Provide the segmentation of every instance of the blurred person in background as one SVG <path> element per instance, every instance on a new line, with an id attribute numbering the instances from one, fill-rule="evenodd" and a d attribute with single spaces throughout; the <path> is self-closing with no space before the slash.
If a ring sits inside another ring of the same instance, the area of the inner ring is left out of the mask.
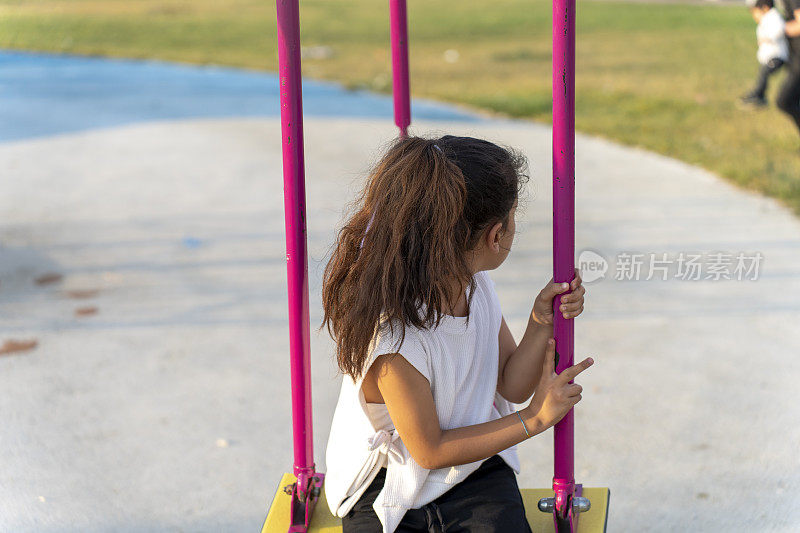
<path id="1" fill-rule="evenodd" d="M 785 20 L 785 31 L 789 45 L 789 60 L 786 65 L 787 74 L 780 88 L 776 102 L 778 107 L 791 117 L 800 132 L 800 0 L 777 0 L 776 5 L 783 15 Z"/>
<path id="2" fill-rule="evenodd" d="M 765 95 L 769 78 L 781 68 L 789 58 L 789 49 L 786 35 L 784 18 L 774 6 L 773 0 L 747 0 L 747 4 L 753 17 L 757 24 L 756 32 L 758 44 L 757 58 L 761 66 L 755 87 L 740 99 L 741 104 L 747 106 L 764 107 L 767 103 Z"/>

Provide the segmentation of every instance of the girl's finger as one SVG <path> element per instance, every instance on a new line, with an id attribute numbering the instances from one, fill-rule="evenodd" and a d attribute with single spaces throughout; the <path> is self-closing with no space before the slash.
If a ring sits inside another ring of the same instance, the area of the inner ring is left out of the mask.
<path id="1" fill-rule="evenodd" d="M 584 294 L 581 292 L 579 292 L 581 288 L 579 286 L 579 289 L 567 295 L 562 296 L 561 300 L 561 304 L 568 304 L 577 302 L 583 299 Z"/>
<path id="2" fill-rule="evenodd" d="M 545 360 L 543 369 L 546 375 L 550 375 L 555 373 L 555 341 L 553 338 L 549 338 L 546 345 Z"/>
<path id="3" fill-rule="evenodd" d="M 577 311 L 584 306 L 584 301 L 579 301 L 574 303 L 563 304 L 559 307 L 559 311 L 563 313 L 569 313 Z"/>
<path id="4" fill-rule="evenodd" d="M 588 357 L 579 363 L 565 369 L 559 374 L 559 378 L 563 380 L 564 382 L 573 381 L 575 377 L 583 371 L 590 367 L 593 363 L 593 359 L 590 357 Z"/>
<path id="5" fill-rule="evenodd" d="M 542 291 L 543 295 L 548 301 L 553 299 L 557 295 L 569 289 L 567 282 L 562 283 L 550 282 Z"/>
<path id="6" fill-rule="evenodd" d="M 581 314 L 583 310 L 583 306 L 580 307 L 580 308 L 575 311 L 569 313 L 569 317 L 567 318 L 574 318 Z"/>
<path id="7" fill-rule="evenodd" d="M 571 283 L 571 287 L 573 290 L 575 289 L 582 284 L 582 279 L 580 275 L 580 270 L 577 268 L 575 268 L 575 277 L 572 281 Z"/>
<path id="8" fill-rule="evenodd" d="M 586 290 L 582 285 L 569 294 L 563 296 L 561 300 L 562 303 L 569 302 L 575 302 L 583 298 L 584 294 L 585 294 Z"/>

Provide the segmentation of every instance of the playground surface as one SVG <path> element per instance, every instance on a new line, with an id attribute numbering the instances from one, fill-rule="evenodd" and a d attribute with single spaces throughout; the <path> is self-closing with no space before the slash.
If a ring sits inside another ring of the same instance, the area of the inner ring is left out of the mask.
<path id="1" fill-rule="evenodd" d="M 276 77 L 269 74 L 163 64 L 1 53 L 0 86 L 13 104 L 0 109 L 0 172 L 4 189 L 0 202 L 0 343 L 36 341 L 35 348 L 0 353 L 0 448 L 4 457 L 0 488 L 0 531 L 28 532 L 258 531 L 279 479 L 292 463 L 282 178 Z M 800 520 L 799 404 L 793 391 L 800 379 L 800 221 L 776 201 L 743 191 L 705 171 L 671 159 L 579 134 L 577 139 L 576 250 L 594 252 L 609 264 L 605 278 L 587 284 L 586 309 L 576 323 L 576 359 L 591 355 L 596 364 L 579 380 L 586 390 L 576 412 L 576 481 L 612 488 L 608 531 L 796 531 Z M 339 386 L 330 338 L 321 330 L 320 279 L 337 229 L 369 166 L 395 134 L 389 98 L 305 81 L 305 139 L 315 445 L 318 468 L 324 472 L 324 449 Z M 449 106 L 414 101 L 411 134 L 466 134 L 521 148 L 531 161 L 529 195 L 518 208 L 516 240 L 507 262 L 492 273 L 508 324 L 519 341 L 535 295 L 551 276 L 550 128 L 546 125 L 474 116 Z M 551 431 L 520 445 L 520 486 L 550 486 L 552 474 Z M 757 279 L 713 279 L 713 253 L 760 255 Z M 666 281 L 647 273 L 649 254 L 673 259 L 681 254 L 703 254 L 700 280 L 683 279 L 671 263 Z M 638 253 L 644 261 L 639 279 L 623 265 Z M 40 81 L 35 90 L 17 82 L 23 74 Z"/>

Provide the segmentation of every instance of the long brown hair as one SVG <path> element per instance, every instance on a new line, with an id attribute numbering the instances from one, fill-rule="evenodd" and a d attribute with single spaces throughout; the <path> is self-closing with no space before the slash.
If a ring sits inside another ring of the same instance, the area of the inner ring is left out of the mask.
<path id="1" fill-rule="evenodd" d="M 320 329 L 326 325 L 337 346 L 337 359 L 340 370 L 355 379 L 361 375 L 373 340 L 381 327 L 388 323 L 393 332 L 394 322 L 402 328 L 401 345 L 405 336 L 405 325 L 426 329 L 439 324 L 443 309 L 452 309 L 456 302 L 449 301 L 453 279 L 462 287 L 470 286 L 467 308 L 467 322 L 475 283 L 465 254 L 475 247 L 485 229 L 501 221 L 503 230 L 507 228 L 510 211 L 528 177 L 526 159 L 520 152 L 479 139 L 446 135 L 435 140 L 414 136 L 395 139 L 370 173 L 364 187 L 354 202 L 355 212 L 341 228 L 323 275 L 322 300 L 325 314 Z M 425 316 L 419 316 L 420 303 L 425 305 Z"/>

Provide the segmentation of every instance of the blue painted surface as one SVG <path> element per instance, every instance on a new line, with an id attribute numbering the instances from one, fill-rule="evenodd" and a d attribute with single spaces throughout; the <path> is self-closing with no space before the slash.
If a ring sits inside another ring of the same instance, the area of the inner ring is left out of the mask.
<path id="1" fill-rule="evenodd" d="M 267 117 L 279 116 L 279 90 L 277 74 L 216 66 L 195 66 L 156 61 L 132 60 L 8 51 L 0 51 L 0 142 L 153 120 L 210 117 L 258 116 Z M 349 91 L 334 83 L 304 80 L 304 116 L 380 117 L 393 124 L 393 104 L 390 96 L 361 91 Z M 415 99 L 412 103 L 413 119 L 484 121 L 482 117 L 464 112 L 451 105 Z"/>

